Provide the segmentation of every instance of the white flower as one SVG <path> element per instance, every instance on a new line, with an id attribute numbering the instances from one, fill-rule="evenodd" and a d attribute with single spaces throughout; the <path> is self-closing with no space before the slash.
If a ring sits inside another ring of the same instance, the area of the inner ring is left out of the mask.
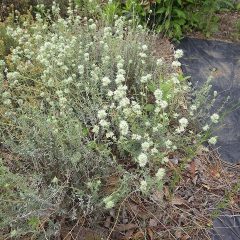
<path id="1" fill-rule="evenodd" d="M 164 62 L 164 61 L 161 57 L 159 60 L 158 58 L 156 62 L 157 66 L 162 66 Z"/>
<path id="2" fill-rule="evenodd" d="M 187 127 L 188 123 L 188 120 L 187 119 L 183 117 L 184 118 L 182 118 L 179 120 L 180 126 L 184 128 Z"/>
<path id="3" fill-rule="evenodd" d="M 52 180 L 51 182 L 54 183 L 58 183 L 58 178 L 55 176 Z"/>
<path id="4" fill-rule="evenodd" d="M 216 137 L 211 137 L 208 141 L 209 144 L 215 145 L 217 142 L 217 137 L 215 136 Z"/>
<path id="5" fill-rule="evenodd" d="M 108 86 L 109 85 L 111 81 L 108 77 L 104 77 L 102 80 L 102 85 L 104 86 Z"/>
<path id="6" fill-rule="evenodd" d="M 174 84 L 179 84 L 180 82 L 177 76 L 173 76 L 171 79 Z"/>
<path id="7" fill-rule="evenodd" d="M 106 209 L 110 209 L 114 207 L 115 203 L 114 205 L 114 201 L 113 201 L 111 196 L 104 198 L 103 201 L 105 203 L 105 207 Z"/>
<path id="8" fill-rule="evenodd" d="M 0 60 L 0 66 L 5 66 L 5 64 L 4 60 Z"/>
<path id="9" fill-rule="evenodd" d="M 118 69 L 122 69 L 123 67 L 124 66 L 122 61 L 118 63 L 117 62 L 117 67 Z"/>
<path id="10" fill-rule="evenodd" d="M 163 95 L 161 90 L 160 89 L 156 89 L 154 92 L 154 97 L 155 95 L 156 100 L 160 101 L 162 99 L 162 95 Z"/>
<path id="11" fill-rule="evenodd" d="M 97 134 L 99 131 L 99 126 L 98 125 L 94 125 L 93 129 L 92 130 L 93 133 Z"/>
<path id="12" fill-rule="evenodd" d="M 172 144 L 173 144 L 171 140 L 167 140 L 165 143 L 165 144 L 167 148 L 171 148 Z"/>
<path id="13" fill-rule="evenodd" d="M 142 137 L 140 135 L 136 134 L 132 134 L 132 140 L 141 140 Z"/>
<path id="14" fill-rule="evenodd" d="M 211 116 L 211 121 L 214 123 L 218 123 L 219 119 L 219 115 L 215 113 Z"/>
<path id="15" fill-rule="evenodd" d="M 149 139 L 149 135 L 150 134 L 146 133 L 144 134 L 144 138 Z"/>
<path id="16" fill-rule="evenodd" d="M 115 103 L 111 103 L 110 107 L 109 105 L 110 109 L 114 109 L 116 107 Z"/>
<path id="17" fill-rule="evenodd" d="M 123 112 L 125 116 L 130 116 L 131 114 L 131 109 L 129 108 L 125 108 L 124 107 Z"/>
<path id="18" fill-rule="evenodd" d="M 189 108 L 193 111 L 197 110 L 197 109 L 196 105 L 193 105 Z"/>
<path id="19" fill-rule="evenodd" d="M 168 163 L 169 162 L 169 158 L 168 157 L 164 157 L 162 160 L 162 163 Z"/>
<path id="20" fill-rule="evenodd" d="M 175 51 L 174 55 L 175 59 L 179 59 L 179 58 L 183 57 L 183 50 L 179 49 Z"/>
<path id="21" fill-rule="evenodd" d="M 84 56 L 85 61 L 89 61 L 89 53 L 85 53 Z"/>
<path id="22" fill-rule="evenodd" d="M 181 133 L 185 131 L 185 128 L 182 126 L 180 126 L 176 128 L 176 132 L 179 133 Z"/>
<path id="23" fill-rule="evenodd" d="M 167 101 L 160 101 L 159 104 L 163 110 L 164 109 L 168 106 L 168 105 Z"/>
<path id="24" fill-rule="evenodd" d="M 151 146 L 149 142 L 143 142 L 141 145 L 143 151 L 146 151 L 144 152 L 148 151 L 148 150 L 150 147 Z"/>
<path id="25" fill-rule="evenodd" d="M 121 86 L 117 86 L 119 87 L 114 91 L 114 100 L 119 100 L 126 96 L 126 94 L 127 86 L 119 85 Z"/>
<path id="26" fill-rule="evenodd" d="M 147 127 L 151 126 L 151 124 L 148 120 L 147 122 L 146 120 L 145 125 Z"/>
<path id="27" fill-rule="evenodd" d="M 89 28 L 92 30 L 96 30 L 96 24 L 94 23 L 93 22 L 90 26 L 89 24 Z"/>
<path id="28" fill-rule="evenodd" d="M 143 51 L 145 51 L 149 48 L 148 47 L 147 45 L 143 45 L 142 48 Z"/>
<path id="29" fill-rule="evenodd" d="M 152 148 L 151 150 L 151 154 L 153 154 L 153 155 L 158 153 L 159 152 L 157 148 Z"/>
<path id="30" fill-rule="evenodd" d="M 218 93 L 217 91 L 214 91 L 213 95 L 215 96 L 213 97 L 216 97 Z"/>
<path id="31" fill-rule="evenodd" d="M 84 72 L 84 66 L 83 65 L 79 65 L 78 68 L 79 73 L 81 76 Z"/>
<path id="32" fill-rule="evenodd" d="M 119 74 L 117 75 L 115 80 L 116 84 L 119 84 L 125 81 L 125 78 L 123 74 Z"/>
<path id="33" fill-rule="evenodd" d="M 122 135 L 125 136 L 128 134 L 129 128 L 128 124 L 125 120 L 121 120 L 119 124 L 119 128 Z"/>
<path id="34" fill-rule="evenodd" d="M 181 65 L 182 64 L 178 61 L 173 61 L 172 63 L 172 67 L 180 67 Z"/>
<path id="35" fill-rule="evenodd" d="M 125 97 L 121 99 L 119 103 L 120 108 L 121 107 L 125 107 L 130 104 L 130 100 L 126 97 Z"/>
<path id="36" fill-rule="evenodd" d="M 203 129 L 202 127 L 203 131 L 208 131 L 209 129 L 209 125 L 207 123 L 204 127 L 203 125 Z"/>
<path id="37" fill-rule="evenodd" d="M 147 182 L 145 180 L 141 180 L 140 185 L 140 189 L 142 192 L 146 192 L 147 190 Z"/>
<path id="38" fill-rule="evenodd" d="M 141 52 L 140 54 L 139 52 L 139 56 L 142 58 L 146 58 L 148 56 L 146 54 Z"/>
<path id="39" fill-rule="evenodd" d="M 141 153 L 138 157 L 139 166 L 141 167 L 145 167 L 146 163 L 147 165 L 148 158 L 146 154 L 145 153 Z"/>
<path id="40" fill-rule="evenodd" d="M 2 93 L 2 97 L 5 98 L 11 97 L 11 93 L 7 91 L 6 91 Z"/>
<path id="41" fill-rule="evenodd" d="M 146 83 L 147 82 L 151 79 L 152 75 L 150 74 L 145 75 L 147 76 L 142 76 L 140 80 L 141 83 Z"/>
<path id="42" fill-rule="evenodd" d="M 107 120 L 101 119 L 99 123 L 100 126 L 104 127 L 108 127 L 109 126 L 109 122 L 105 121 Z"/>
<path id="43" fill-rule="evenodd" d="M 20 106 L 23 105 L 23 100 L 22 99 L 18 99 L 17 102 Z"/>
<path id="44" fill-rule="evenodd" d="M 118 72 L 116 72 L 120 75 L 125 75 L 126 73 L 127 72 L 123 69 L 118 69 Z"/>
<path id="45" fill-rule="evenodd" d="M 140 115 L 141 113 L 141 107 L 137 102 L 133 101 L 132 101 L 132 110 L 135 114 Z"/>
<path id="46" fill-rule="evenodd" d="M 107 133 L 106 134 L 106 138 L 111 138 L 115 135 L 114 134 L 113 132 L 109 132 Z"/>
<path id="47" fill-rule="evenodd" d="M 165 175 L 165 169 L 163 168 L 159 168 L 156 174 L 154 175 L 156 176 L 158 180 L 162 180 Z"/>
<path id="48" fill-rule="evenodd" d="M 101 110 L 99 110 L 98 113 L 98 118 L 100 119 L 104 119 L 107 115 L 106 111 L 103 109 Z"/>
<path id="49" fill-rule="evenodd" d="M 113 96 L 113 91 L 109 90 L 107 93 L 107 94 L 109 97 Z"/>
<path id="50" fill-rule="evenodd" d="M 174 113 L 173 116 L 174 119 L 178 118 L 179 114 L 178 113 Z"/>
<path id="51" fill-rule="evenodd" d="M 3 101 L 3 104 L 6 105 L 11 105 L 11 100 L 9 99 L 7 99 Z"/>

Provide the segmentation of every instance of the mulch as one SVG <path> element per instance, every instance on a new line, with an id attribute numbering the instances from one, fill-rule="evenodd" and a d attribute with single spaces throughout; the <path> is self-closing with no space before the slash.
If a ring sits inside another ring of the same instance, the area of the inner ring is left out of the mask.
<path id="1" fill-rule="evenodd" d="M 226 210 L 240 213 L 240 188 L 239 184 L 240 174 L 240 165 L 230 165 L 222 162 L 219 157 L 217 151 L 208 151 L 204 148 L 196 158 L 185 164 L 185 167 L 181 175 L 180 181 L 176 183 L 174 191 L 171 191 L 171 179 L 174 172 L 180 172 L 181 160 L 170 162 L 168 167 L 167 180 L 163 187 L 163 191 L 153 191 L 150 197 L 146 198 L 136 192 L 131 194 L 116 208 L 104 214 L 97 225 L 87 225 L 85 220 L 80 218 L 79 224 L 73 226 L 63 227 L 61 239 L 72 240 L 87 240 L 94 239 L 98 240 L 102 239 L 115 240 L 140 239 L 159 240 L 177 239 L 184 240 L 190 239 L 201 240 L 210 239 L 210 229 L 213 224 L 213 220 L 219 216 L 223 207 Z"/>
<path id="2" fill-rule="evenodd" d="M 217 16 L 219 19 L 218 30 L 210 35 L 208 38 L 203 32 L 195 31 L 187 33 L 187 36 L 201 39 L 218 40 L 229 42 L 239 42 L 240 40 L 240 11 L 228 11 L 226 12 L 218 13 Z"/>

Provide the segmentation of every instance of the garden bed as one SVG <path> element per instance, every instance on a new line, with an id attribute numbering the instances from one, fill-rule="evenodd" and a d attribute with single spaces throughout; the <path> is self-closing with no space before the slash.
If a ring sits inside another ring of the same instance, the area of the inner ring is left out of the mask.
<path id="1" fill-rule="evenodd" d="M 11 23 L 3 32 L 12 45 L 4 52 L 1 64 L 1 94 L 0 111 L 1 125 L 0 191 L 1 195 L 0 236 L 5 239 L 64 239 L 68 240 L 81 239 L 85 240 L 96 239 L 167 239 L 209 239 L 215 234 L 211 229 L 214 224 L 213 220 L 221 214 L 222 209 L 239 213 L 239 167 L 223 163 L 214 147 L 218 138 L 212 135 L 214 128 L 220 119 L 220 108 L 213 113 L 210 108 L 217 100 L 217 95 L 212 93 L 210 83 L 205 84 L 199 91 L 193 92 L 187 77 L 182 74 L 180 60 L 184 52 L 176 48 L 166 39 L 161 38 L 140 25 L 134 25 L 122 17 L 115 17 L 111 24 L 86 18 L 80 18 L 75 10 L 68 8 L 68 17 L 62 17 L 57 6 L 53 5 L 51 14 L 45 14 L 42 5 L 34 18 L 29 15 L 19 20 L 20 24 Z M 208 148 L 202 146 L 207 143 L 213 146 Z M 205 105 L 208 98 L 209 105 Z"/>

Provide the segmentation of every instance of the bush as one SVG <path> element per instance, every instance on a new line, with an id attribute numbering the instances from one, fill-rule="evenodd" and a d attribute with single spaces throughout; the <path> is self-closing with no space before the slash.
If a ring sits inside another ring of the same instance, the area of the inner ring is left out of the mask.
<path id="1" fill-rule="evenodd" d="M 52 5 L 52 16 L 36 13 L 36 21 L 26 20 L 21 27 L 7 29 L 8 34 L 16 40 L 16 46 L 9 57 L 8 63 L 1 61 L 2 73 L 0 83 L 1 98 L 0 105 L 0 122 L 2 145 L 19 158 L 14 169 L 8 169 L 3 162 L 1 169 L 1 181 L 7 192 L 2 197 L 6 203 L 0 205 L 2 227 L 10 227 L 10 233 L 12 237 L 30 233 L 34 235 L 56 236 L 60 232 L 62 218 L 73 221 L 80 216 L 88 216 L 94 213 L 96 219 L 103 210 L 112 208 L 133 192 L 149 196 L 156 189 L 161 190 L 164 181 L 168 181 L 171 174 L 165 178 L 169 156 L 177 152 L 186 160 L 194 156 L 199 145 L 211 135 L 206 125 L 203 131 L 196 129 L 193 121 L 196 117 L 194 113 L 199 110 L 200 103 L 205 101 L 205 92 L 201 92 L 201 98 L 197 97 L 193 105 L 186 98 L 190 89 L 186 81 L 178 71 L 180 64 L 178 60 L 183 54 L 180 49 L 175 52 L 175 58 L 171 64 L 161 58 L 157 59 L 152 53 L 156 36 L 150 34 L 140 25 L 135 28 L 130 27 L 122 17 L 116 19 L 112 27 L 95 22 L 91 19 L 81 18 L 68 8 L 69 18 L 60 18 L 58 6 Z M 6 179 L 11 179 L 18 184 L 14 188 Z M 217 122 L 219 117 L 216 113 L 212 121 Z M 203 116 L 198 116 L 198 120 L 204 120 Z M 216 139 L 212 138 L 210 142 L 214 144 Z M 44 13 L 42 9 L 38 11 Z"/>

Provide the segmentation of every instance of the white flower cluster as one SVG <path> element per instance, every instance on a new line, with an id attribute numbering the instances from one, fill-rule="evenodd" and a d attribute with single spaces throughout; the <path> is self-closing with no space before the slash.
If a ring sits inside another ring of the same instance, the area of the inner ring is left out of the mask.
<path id="1" fill-rule="evenodd" d="M 175 59 L 172 63 L 172 67 L 176 68 L 181 67 L 181 63 L 177 60 L 183 56 L 183 51 L 180 49 L 179 49 L 175 51 L 174 56 Z"/>
<path id="2" fill-rule="evenodd" d="M 154 92 L 154 94 L 156 101 L 157 106 L 156 107 L 155 111 L 156 113 L 160 112 L 161 109 L 165 109 L 168 105 L 167 101 L 163 100 L 162 98 L 163 94 L 161 90 L 160 89 L 156 89 Z"/>
<path id="3" fill-rule="evenodd" d="M 129 130 L 129 126 L 127 122 L 125 120 L 121 120 L 119 124 L 119 128 L 120 132 L 123 136 L 126 136 L 127 135 Z"/>
<path id="4" fill-rule="evenodd" d="M 144 193 L 147 191 L 147 185 L 148 187 L 147 181 L 143 180 L 141 180 L 140 185 L 140 191 Z"/>
<path id="5" fill-rule="evenodd" d="M 156 176 L 158 180 L 162 180 L 165 175 L 165 169 L 163 168 L 159 168 L 156 174 Z"/>
<path id="6" fill-rule="evenodd" d="M 106 210 L 107 209 L 110 209 L 114 207 L 115 205 L 114 201 L 112 196 L 109 196 L 105 198 L 104 197 L 103 201 L 105 205 Z"/>
<path id="7" fill-rule="evenodd" d="M 214 145 L 217 143 L 217 137 L 211 137 L 208 141 L 209 144 Z"/>
<path id="8" fill-rule="evenodd" d="M 138 162 L 140 167 L 145 167 L 148 161 L 148 158 L 146 154 L 145 153 L 141 153 L 138 157 Z"/>
<path id="9" fill-rule="evenodd" d="M 211 121 L 214 123 L 218 123 L 219 119 L 219 115 L 215 113 L 211 116 Z"/>
<path id="10" fill-rule="evenodd" d="M 185 131 L 186 127 L 187 127 L 189 122 L 188 121 L 184 116 L 183 118 L 179 119 L 179 126 L 176 130 L 177 133 L 181 133 Z"/>

